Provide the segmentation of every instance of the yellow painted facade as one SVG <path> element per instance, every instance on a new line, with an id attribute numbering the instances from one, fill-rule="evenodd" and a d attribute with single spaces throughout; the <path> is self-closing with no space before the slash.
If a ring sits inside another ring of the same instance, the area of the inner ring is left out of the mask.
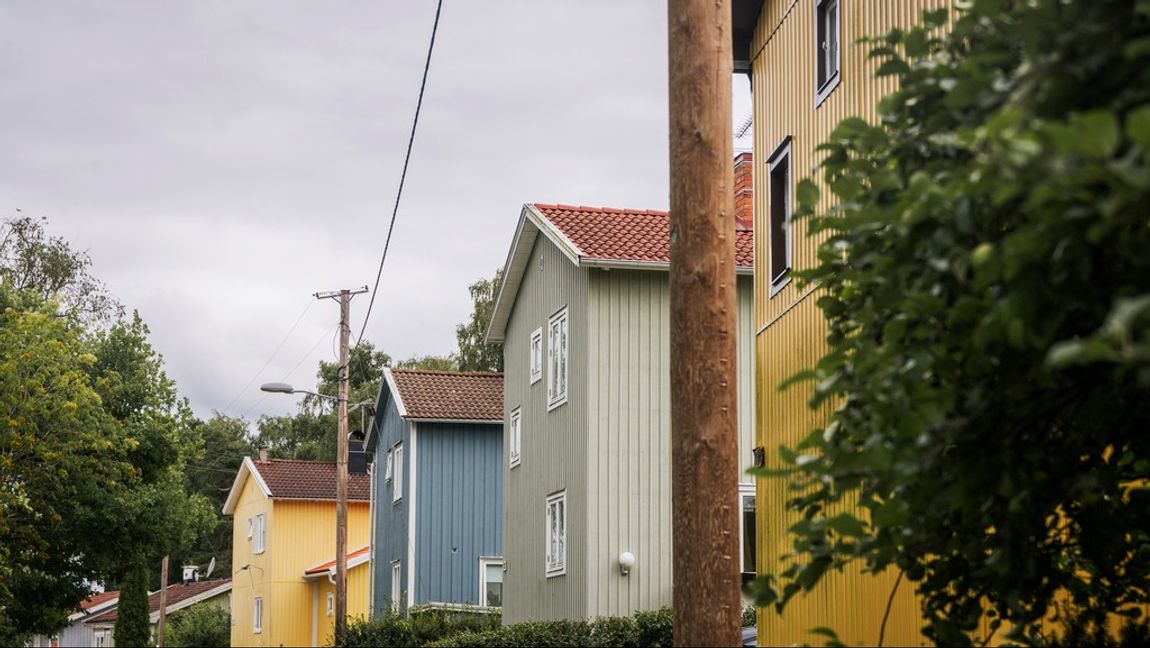
<path id="1" fill-rule="evenodd" d="M 335 555 L 336 502 L 272 499 L 265 496 L 254 478 L 245 481 L 233 513 L 234 519 L 232 564 L 233 573 L 231 646 L 313 646 L 313 635 L 321 646 L 331 630 L 321 631 L 326 614 L 323 599 L 317 614 L 313 615 L 313 584 L 303 577 L 305 570 L 333 559 Z M 349 590 L 348 611 L 350 617 L 368 616 L 368 563 L 349 572 Z M 369 505 L 365 502 L 350 502 L 348 509 L 348 547 L 354 549 L 369 543 Z M 248 520 L 262 513 L 266 516 L 266 539 L 264 552 L 254 554 L 252 540 L 248 538 Z M 255 632 L 253 615 L 257 596 L 262 599 L 262 628 Z"/>
<path id="2" fill-rule="evenodd" d="M 369 615 L 369 583 L 372 571 L 370 561 L 348 568 L 348 603 L 349 617 L 353 619 L 367 619 Z M 318 645 L 331 645 L 334 635 L 334 617 L 327 614 L 329 594 L 334 595 L 334 585 L 326 578 L 312 579 L 309 589 L 314 589 L 314 600 L 316 607 Z"/>
<path id="3" fill-rule="evenodd" d="M 828 420 L 829 408 L 813 411 L 808 407 L 809 386 L 801 385 L 780 393 L 776 386 L 799 370 L 813 365 L 825 351 L 825 323 L 815 303 L 817 296 L 810 289 L 800 289 L 794 281 L 772 291 L 770 276 L 770 201 L 768 160 L 780 145 L 790 136 L 792 194 L 796 182 L 810 175 L 818 161 L 815 150 L 840 120 L 853 115 L 875 120 L 877 100 L 895 88 L 892 78 L 874 79 L 877 63 L 866 59 L 866 46 L 853 44 L 860 36 L 881 34 L 892 27 L 918 24 L 923 11 L 947 5 L 947 0 L 841 0 L 841 56 L 839 85 L 816 107 L 815 54 L 815 0 L 765 0 L 760 14 L 751 47 L 755 135 L 755 208 L 755 262 L 756 444 L 765 448 L 770 465 L 780 444 L 794 445 L 812 429 Z M 759 645 L 822 643 L 808 630 L 821 626 L 832 627 L 847 644 L 876 645 L 884 613 L 897 575 L 868 576 L 857 568 L 827 575 L 814 591 L 791 600 L 782 616 L 766 610 L 759 615 Z M 758 482 L 758 564 L 761 571 L 782 571 L 780 557 L 791 548 L 785 531 L 796 519 L 784 509 L 788 493 L 782 481 L 770 479 Z M 924 645 L 914 590 L 905 580 L 895 593 L 884 637 L 885 645 Z M 792 230 L 792 268 L 809 267 L 814 261 L 818 239 L 807 238 L 806 223 L 798 222 Z M 829 192 L 823 191 L 824 209 L 829 205 Z"/>

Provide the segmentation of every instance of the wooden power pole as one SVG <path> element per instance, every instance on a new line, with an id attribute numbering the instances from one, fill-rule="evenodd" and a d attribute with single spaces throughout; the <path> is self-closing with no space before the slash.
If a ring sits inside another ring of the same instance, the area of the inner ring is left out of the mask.
<path id="1" fill-rule="evenodd" d="M 169 555 L 165 555 L 162 560 L 160 588 L 159 611 L 158 622 L 156 634 L 158 648 L 163 648 L 165 644 L 165 632 L 167 593 L 169 569 Z"/>
<path id="2" fill-rule="evenodd" d="M 316 294 L 316 298 L 338 298 L 340 305 L 340 357 L 338 391 L 337 462 L 337 491 L 335 608 L 334 638 L 338 645 L 345 636 L 347 625 L 347 529 L 348 463 L 349 446 L 348 431 L 348 415 L 350 311 L 350 301 L 353 295 L 368 292 L 365 287 L 354 291 L 346 289 L 335 292 Z"/>
<path id="3" fill-rule="evenodd" d="M 678 646 L 740 646 L 741 613 L 737 498 L 738 462 L 737 442 L 735 221 L 733 213 L 733 157 L 731 99 L 732 54 L 730 0 L 668 0 L 670 171 L 670 318 L 673 520 L 673 573 L 674 643 Z"/>

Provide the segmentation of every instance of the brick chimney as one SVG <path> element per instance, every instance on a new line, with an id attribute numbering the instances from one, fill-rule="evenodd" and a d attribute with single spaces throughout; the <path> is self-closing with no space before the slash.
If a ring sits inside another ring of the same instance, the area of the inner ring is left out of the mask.
<path id="1" fill-rule="evenodd" d="M 265 447 L 260 447 L 258 454 L 260 462 L 266 463 L 268 460 L 268 449 L 265 445 Z"/>
<path id="2" fill-rule="evenodd" d="M 753 213 L 753 154 L 749 152 L 741 152 L 734 159 L 734 213 L 737 231 L 753 231 L 754 218 Z"/>

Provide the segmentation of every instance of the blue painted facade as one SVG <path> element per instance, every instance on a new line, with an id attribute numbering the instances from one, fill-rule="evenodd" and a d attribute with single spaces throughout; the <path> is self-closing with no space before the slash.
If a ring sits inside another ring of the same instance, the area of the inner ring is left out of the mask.
<path id="1" fill-rule="evenodd" d="M 488 423 L 410 420 L 404 417 L 386 379 L 378 400 L 375 419 L 367 442 L 373 465 L 373 581 L 372 614 L 380 614 L 391 607 L 393 562 L 400 564 L 401 608 L 438 603 L 480 605 L 480 557 L 502 557 L 503 422 Z M 386 480 L 387 453 L 402 444 L 402 468 L 393 465 L 392 471 L 402 470 L 402 497 L 394 502 L 395 479 Z M 413 506 L 415 534 L 409 532 L 412 520 Z"/>

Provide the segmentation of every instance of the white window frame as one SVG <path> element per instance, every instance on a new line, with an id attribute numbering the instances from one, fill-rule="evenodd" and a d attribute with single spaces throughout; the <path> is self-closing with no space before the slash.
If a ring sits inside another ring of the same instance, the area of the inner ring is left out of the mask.
<path id="1" fill-rule="evenodd" d="M 254 533 L 252 551 L 254 555 L 263 554 L 266 550 L 266 513 L 260 513 L 254 517 Z"/>
<path id="2" fill-rule="evenodd" d="M 253 537 L 253 528 L 254 524 L 253 521 L 254 517 L 248 517 L 248 526 L 247 537 L 250 541 Z"/>
<path id="3" fill-rule="evenodd" d="M 744 560 L 745 554 L 745 541 L 746 537 L 745 522 L 745 498 L 754 498 L 756 507 L 756 517 L 757 515 L 757 496 L 754 484 L 741 484 L 739 487 L 738 499 L 739 525 L 739 545 L 740 569 L 741 573 L 754 573 L 754 570 L 748 571 Z M 757 527 L 756 530 L 756 543 L 757 541 Z"/>
<path id="4" fill-rule="evenodd" d="M 817 108 L 839 85 L 842 74 L 841 52 L 842 48 L 842 0 L 813 0 L 814 10 L 814 17 L 813 21 L 815 53 L 814 60 L 815 96 L 814 104 Z M 835 22 L 832 28 L 826 30 L 828 46 L 824 48 L 824 44 L 819 39 L 820 23 L 830 15 L 832 9 L 834 10 Z M 826 76 L 820 80 L 819 73 L 820 60 L 825 64 Z"/>
<path id="5" fill-rule="evenodd" d="M 393 612 L 399 612 L 401 608 L 402 588 L 402 576 L 401 561 L 395 560 L 391 562 L 391 606 Z"/>
<path id="6" fill-rule="evenodd" d="M 534 384 L 542 380 L 543 372 L 543 330 L 540 326 L 532 332 L 530 340 L 529 353 L 529 362 L 530 384 Z"/>
<path id="7" fill-rule="evenodd" d="M 253 602 L 253 633 L 258 634 L 262 633 L 262 618 L 263 604 L 262 597 L 254 597 Z"/>
<path id="8" fill-rule="evenodd" d="M 769 297 L 773 297 L 777 293 L 791 281 L 793 265 L 793 174 L 794 170 L 791 152 L 791 137 L 787 136 L 768 160 L 767 188 L 769 209 L 768 210 L 768 266 L 766 270 L 770 282 Z M 773 190 L 775 169 L 785 164 L 784 190 L 782 196 L 784 213 L 782 226 L 785 256 L 785 267 L 777 276 L 774 272 L 774 242 L 769 238 L 774 236 L 774 201 L 776 197 Z"/>
<path id="9" fill-rule="evenodd" d="M 403 480 L 404 476 L 403 465 L 403 442 L 397 442 L 393 448 L 394 462 L 392 485 L 393 497 L 393 503 L 401 501 L 403 496 Z"/>
<path id="10" fill-rule="evenodd" d="M 522 407 L 517 407 L 511 411 L 509 419 L 509 468 L 513 468 L 519 466 L 521 462 L 522 411 Z"/>
<path id="11" fill-rule="evenodd" d="M 393 455 L 391 450 L 389 449 L 386 454 L 385 471 L 385 482 L 391 482 L 393 477 Z"/>
<path id="12" fill-rule="evenodd" d="M 334 616 L 334 592 L 328 592 L 326 598 L 326 615 L 329 617 Z"/>
<path id="13" fill-rule="evenodd" d="M 497 566 L 503 568 L 505 563 L 503 557 L 489 557 L 481 556 L 479 559 L 479 596 L 478 601 L 480 606 L 488 607 L 486 598 L 487 578 L 487 567 Z"/>
<path id="14" fill-rule="evenodd" d="M 546 499 L 545 532 L 545 568 L 546 578 L 561 576 L 566 574 L 567 536 L 567 505 L 566 490 L 548 495 Z"/>
<path id="15" fill-rule="evenodd" d="M 570 344 L 568 307 L 564 306 L 553 314 L 548 320 L 547 371 L 548 412 L 568 402 L 569 384 L 568 378 L 569 372 L 569 348 Z"/>

